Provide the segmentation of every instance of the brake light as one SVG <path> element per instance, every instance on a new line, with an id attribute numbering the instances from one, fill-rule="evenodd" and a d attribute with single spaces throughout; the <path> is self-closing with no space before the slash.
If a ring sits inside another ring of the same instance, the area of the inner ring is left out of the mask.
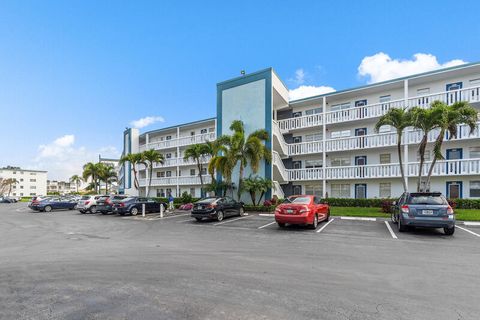
<path id="1" fill-rule="evenodd" d="M 305 207 L 301 207 L 303 208 L 299 210 L 299 213 L 307 213 L 311 210 L 307 207 L 309 206 L 303 206 Z"/>
<path id="2" fill-rule="evenodd" d="M 216 207 L 216 204 L 210 204 L 205 207 L 211 209 Z"/>
<path id="3" fill-rule="evenodd" d="M 119 204 L 120 207 L 124 207 L 126 205 L 122 202 L 120 203 Z"/>
<path id="4" fill-rule="evenodd" d="M 454 211 L 452 207 L 450 206 L 448 206 L 447 210 L 447 214 L 454 214 Z"/>
<path id="5" fill-rule="evenodd" d="M 408 205 L 403 205 L 401 208 L 402 213 L 409 213 L 409 209 Z"/>
<path id="6" fill-rule="evenodd" d="M 106 204 L 110 204 L 111 203 L 109 198 L 108 197 L 105 201 Z"/>
<path id="7" fill-rule="evenodd" d="M 91 202 L 89 201 L 87 201 L 86 200 L 85 205 L 87 205 Z"/>

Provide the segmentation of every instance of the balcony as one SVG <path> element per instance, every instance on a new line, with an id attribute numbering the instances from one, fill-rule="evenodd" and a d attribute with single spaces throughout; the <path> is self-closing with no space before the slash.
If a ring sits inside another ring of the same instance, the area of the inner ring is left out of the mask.
<path id="1" fill-rule="evenodd" d="M 163 164 L 157 163 L 155 163 L 153 167 L 156 168 L 162 168 L 178 166 L 197 165 L 197 162 L 191 159 L 185 160 L 182 158 L 168 158 L 170 159 L 165 159 Z M 200 160 L 202 164 L 207 164 L 211 158 L 210 156 L 205 158 Z M 143 170 L 145 168 L 144 165 L 138 165 L 139 170 Z"/>
<path id="2" fill-rule="evenodd" d="M 385 114 L 391 108 L 405 108 L 405 98 L 392 101 L 351 108 L 342 110 L 325 112 L 324 114 L 317 114 L 281 120 L 277 121 L 280 129 L 283 133 L 293 130 L 314 127 L 322 125 L 323 121 L 327 124 L 332 124 L 366 119 L 379 117 Z M 466 101 L 470 103 L 475 103 L 480 102 L 480 86 L 474 87 L 419 96 L 407 98 L 407 107 L 410 108 L 416 106 L 427 108 L 432 101 L 439 100 L 448 104 L 452 104 L 458 101 Z"/>
<path id="3" fill-rule="evenodd" d="M 359 166 L 329 167 L 325 168 L 325 179 L 330 180 L 368 179 L 381 178 L 401 178 L 399 163 L 393 163 L 391 164 L 379 164 Z M 434 167 L 432 176 L 445 176 L 480 175 L 480 159 L 463 159 L 459 160 L 449 160 L 437 161 Z M 323 168 L 313 168 L 311 169 L 287 169 L 290 181 L 298 181 L 323 180 Z M 419 163 L 408 163 L 406 175 L 409 177 L 418 177 Z M 430 164 L 428 161 L 424 166 L 423 171 L 423 176 L 427 175 Z"/>
<path id="4" fill-rule="evenodd" d="M 200 185 L 200 179 L 198 175 L 194 176 L 190 176 L 182 177 L 184 176 L 176 177 L 154 178 L 152 178 L 151 186 L 172 186 L 181 185 Z M 148 179 L 142 178 L 144 179 L 139 179 L 139 183 L 140 187 L 144 187 L 148 184 Z M 203 180 L 204 184 L 207 184 L 211 182 L 211 175 L 204 175 Z"/>
<path id="5" fill-rule="evenodd" d="M 190 136 L 180 137 L 175 139 L 160 141 L 153 142 L 146 144 L 140 146 L 139 148 L 140 152 L 151 149 L 158 150 L 183 146 L 200 143 L 204 143 L 208 141 L 212 141 L 216 139 L 216 134 L 213 132 L 208 133 Z"/>

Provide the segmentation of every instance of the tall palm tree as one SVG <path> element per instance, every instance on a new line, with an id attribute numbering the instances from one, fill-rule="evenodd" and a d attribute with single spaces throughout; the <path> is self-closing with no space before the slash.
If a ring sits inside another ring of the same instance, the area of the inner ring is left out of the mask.
<path id="1" fill-rule="evenodd" d="M 93 184 L 93 188 L 96 193 L 97 193 L 98 187 L 98 182 L 101 171 L 101 166 L 97 163 L 87 162 L 83 167 L 83 172 L 82 176 L 85 182 L 86 181 L 90 179 L 91 179 Z"/>
<path id="2" fill-rule="evenodd" d="M 8 187 L 8 196 L 10 196 L 12 189 L 13 185 L 17 184 L 20 182 L 15 178 L 8 178 L 3 180 L 3 184 Z"/>
<path id="3" fill-rule="evenodd" d="M 102 179 L 105 183 L 105 194 L 108 194 L 109 186 L 109 184 L 116 180 L 117 178 L 117 174 L 113 166 L 111 165 L 103 165 L 101 168 L 100 175 L 101 181 Z"/>
<path id="4" fill-rule="evenodd" d="M 238 163 L 239 165 L 239 178 L 237 190 L 238 199 L 240 200 L 243 186 L 242 186 L 245 167 L 249 164 L 253 173 L 257 173 L 259 169 L 262 160 L 271 161 L 271 151 L 263 143 L 269 139 L 269 133 L 264 129 L 260 129 L 253 132 L 246 136 L 244 124 L 241 120 L 234 120 L 230 126 L 230 130 L 234 133 L 232 135 L 219 137 L 219 142 L 223 145 L 224 149 L 222 151 L 223 155 L 218 157 L 216 164 L 216 166 L 223 174 L 224 172 L 228 174 L 231 182 L 231 174 Z"/>
<path id="5" fill-rule="evenodd" d="M 142 161 L 142 154 L 140 153 L 133 153 L 122 156 L 119 161 L 119 164 L 122 165 L 128 162 L 132 165 L 132 169 L 134 177 L 134 188 L 138 190 L 139 186 L 138 176 L 137 165 L 141 163 Z"/>
<path id="6" fill-rule="evenodd" d="M 145 151 L 141 153 L 141 159 L 142 159 L 141 163 L 145 164 L 146 168 L 148 172 L 148 181 L 146 193 L 146 196 L 149 197 L 153 172 L 153 168 L 154 164 L 158 163 L 162 164 L 164 163 L 164 159 L 163 155 L 159 153 L 155 150 L 154 149 L 150 149 Z"/>
<path id="7" fill-rule="evenodd" d="M 221 150 L 221 145 L 218 140 L 213 140 L 215 141 L 206 141 L 205 144 L 208 151 L 208 155 L 213 159 L 214 157 L 218 156 Z M 208 173 L 210 174 L 212 183 L 216 183 L 215 173 L 215 169 L 214 160 L 213 163 L 210 159 L 208 166 Z"/>
<path id="8" fill-rule="evenodd" d="M 412 125 L 413 127 L 422 131 L 422 138 L 419 145 L 418 152 L 420 157 L 420 161 L 418 175 L 417 188 L 417 192 L 422 192 L 422 183 L 423 168 L 425 161 L 425 155 L 426 149 L 428 142 L 428 133 L 436 128 L 440 118 L 442 117 L 443 110 L 436 105 L 437 101 L 432 103 L 430 108 L 413 107 L 410 111 L 412 118 Z"/>
<path id="9" fill-rule="evenodd" d="M 439 120 L 437 124 L 440 131 L 435 141 L 433 151 L 435 153 L 428 172 L 426 186 L 429 186 L 434 167 L 437 160 L 443 160 L 444 158 L 441 152 L 441 148 L 445 137 L 445 133 L 449 131 L 449 140 L 457 137 L 457 126 L 460 124 L 466 124 L 470 130 L 470 135 L 477 128 L 478 114 L 476 109 L 470 106 L 468 102 L 462 101 L 457 102 L 451 105 L 450 106 L 440 101 L 436 101 L 432 103 L 432 108 L 436 108 L 442 111 L 442 116 L 437 120 Z"/>
<path id="10" fill-rule="evenodd" d="M 190 146 L 184 151 L 184 160 L 192 159 L 196 162 L 198 170 L 198 174 L 200 179 L 201 189 L 201 195 L 203 198 L 204 194 L 204 185 L 202 173 L 203 169 L 203 163 L 202 163 L 209 154 L 209 148 L 210 147 L 205 144 L 194 144 Z"/>
<path id="11" fill-rule="evenodd" d="M 78 193 L 79 186 L 83 180 L 79 175 L 74 175 L 69 179 L 70 183 L 74 183 L 76 187 L 76 193 Z"/>
<path id="12" fill-rule="evenodd" d="M 405 178 L 405 174 L 403 164 L 403 160 L 401 148 L 403 132 L 405 128 L 411 126 L 412 122 L 412 118 L 410 112 L 400 108 L 392 108 L 379 119 L 375 126 L 375 132 L 378 132 L 380 128 L 385 125 L 389 125 L 396 129 L 397 137 L 397 149 L 399 161 L 400 170 L 404 191 L 406 192 L 408 188 Z"/>

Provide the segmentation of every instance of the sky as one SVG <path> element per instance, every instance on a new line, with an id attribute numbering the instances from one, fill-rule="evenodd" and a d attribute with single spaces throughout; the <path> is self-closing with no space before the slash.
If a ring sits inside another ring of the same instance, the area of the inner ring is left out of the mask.
<path id="1" fill-rule="evenodd" d="M 480 61 L 480 25 L 478 21 L 479 1 L 461 1 L 452 6 L 448 1 L 247 1 L 87 1 L 12 1 L 0 0 L 0 136 L 0 166 L 12 165 L 32 169 L 48 170 L 49 179 L 67 179 L 74 174 L 80 174 L 82 163 L 97 160 L 99 154 L 106 157 L 118 157 L 121 152 L 123 130 L 127 127 L 139 127 L 141 132 L 215 116 L 216 104 L 216 83 L 239 76 L 241 70 L 252 72 L 272 66 L 289 88 L 292 99 L 338 90 L 462 63 Z"/>

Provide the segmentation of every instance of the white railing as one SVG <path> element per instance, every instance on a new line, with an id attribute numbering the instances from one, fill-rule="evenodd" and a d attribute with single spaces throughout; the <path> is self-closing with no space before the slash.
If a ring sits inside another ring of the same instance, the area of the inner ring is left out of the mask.
<path id="1" fill-rule="evenodd" d="M 393 163 L 391 164 L 380 164 L 357 166 L 329 167 L 325 168 L 325 179 L 334 180 L 363 179 L 380 178 L 396 178 L 401 177 L 399 163 Z M 436 162 L 432 175 L 433 176 L 468 175 L 480 175 L 480 159 L 463 159 L 459 160 L 444 160 Z M 289 181 L 314 180 L 319 180 L 323 179 L 322 172 L 322 168 L 314 169 L 291 169 L 287 170 L 289 174 Z M 419 162 L 408 164 L 406 175 L 410 177 L 414 177 L 418 176 L 419 166 Z M 423 168 L 423 175 L 426 176 L 430 167 L 430 162 L 426 162 Z"/>
<path id="2" fill-rule="evenodd" d="M 276 166 L 279 171 L 281 176 L 284 181 L 288 181 L 289 177 L 286 169 L 280 156 L 277 151 L 272 151 L 272 161 L 274 166 Z"/>
<path id="3" fill-rule="evenodd" d="M 278 198 L 284 198 L 285 196 L 285 195 L 281 186 L 279 182 L 277 181 L 273 181 L 273 185 L 272 192 L 275 196 L 276 194 Z"/>
<path id="4" fill-rule="evenodd" d="M 408 108 L 412 107 L 417 106 L 425 108 L 430 106 L 431 102 L 438 100 L 448 104 L 452 104 L 458 101 L 466 101 L 470 103 L 480 102 L 480 86 L 476 86 L 478 87 L 465 88 L 457 90 L 447 91 L 425 95 L 414 97 L 408 98 Z"/>
<path id="5" fill-rule="evenodd" d="M 318 126 L 322 124 L 322 117 L 323 117 L 321 113 L 317 114 L 316 114 L 298 117 L 281 120 L 278 121 L 279 127 L 281 131 L 286 132 L 293 129 L 305 128 L 309 127 Z"/>
<path id="6" fill-rule="evenodd" d="M 208 141 L 212 141 L 216 139 L 216 134 L 213 132 L 209 133 L 201 134 L 190 136 L 186 136 L 173 139 L 169 140 L 149 142 L 148 144 L 142 145 L 139 148 L 140 152 L 142 152 L 149 149 L 153 149 L 157 150 L 162 149 L 188 145 L 199 143 L 204 143 Z"/>
<path id="7" fill-rule="evenodd" d="M 396 100 L 382 103 L 370 104 L 365 106 L 357 107 L 336 111 L 330 111 L 325 113 L 325 120 L 327 124 L 330 124 L 348 121 L 371 118 L 375 117 L 379 117 L 385 114 L 389 109 L 394 108 L 401 108 L 404 104 L 404 99 L 399 99 L 401 100 Z"/>
<path id="8" fill-rule="evenodd" d="M 357 136 L 344 138 L 332 139 L 326 140 L 326 151 L 339 151 L 348 150 L 369 148 L 382 147 L 396 145 L 397 141 L 397 137 L 396 133 L 392 132 L 382 133 L 370 135 Z"/>
<path id="9" fill-rule="evenodd" d="M 154 168 L 162 168 L 176 166 L 193 165 L 197 165 L 196 161 L 192 159 L 185 160 L 184 158 L 168 158 L 170 159 L 165 159 L 163 164 L 157 163 L 154 164 Z M 201 163 L 204 164 L 208 163 L 211 158 L 210 156 L 201 159 Z M 139 165 L 139 170 L 143 170 L 145 168 L 143 165 Z"/>
<path id="10" fill-rule="evenodd" d="M 307 142 L 288 144 L 288 155 L 298 155 L 315 153 L 319 153 L 323 151 L 323 142 L 321 141 L 310 141 L 312 142 Z"/>
<path id="11" fill-rule="evenodd" d="M 281 148 L 282 153 L 285 155 L 287 155 L 289 151 L 288 148 L 287 144 L 284 139 L 283 135 L 278 125 L 278 122 L 274 120 L 272 120 L 272 127 L 273 137 L 276 137 L 278 142 Z"/>
<path id="12" fill-rule="evenodd" d="M 180 185 L 201 185 L 199 175 L 195 175 L 197 176 L 177 177 L 152 178 L 151 186 L 171 186 Z M 203 184 L 207 184 L 211 182 L 211 175 L 203 175 Z M 148 179 L 142 178 L 144 179 L 139 179 L 139 184 L 141 187 L 147 185 Z"/>

